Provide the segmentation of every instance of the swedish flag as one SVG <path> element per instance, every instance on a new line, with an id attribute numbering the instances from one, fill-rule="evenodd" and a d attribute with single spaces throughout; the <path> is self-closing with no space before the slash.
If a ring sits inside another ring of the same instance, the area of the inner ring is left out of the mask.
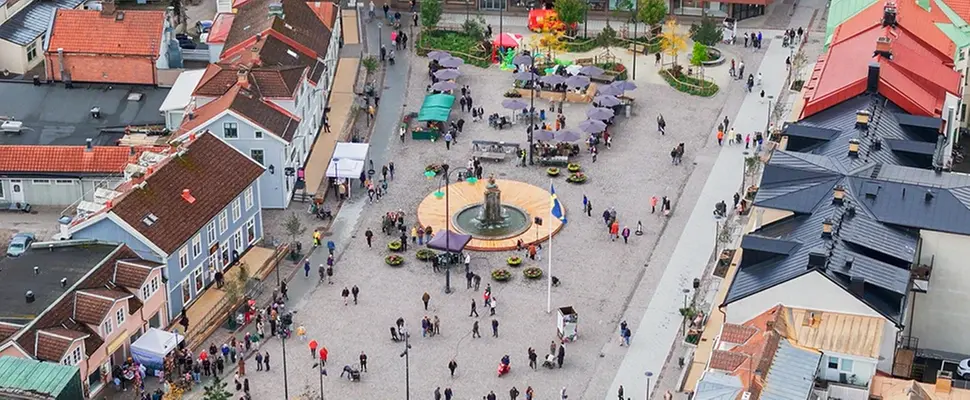
<path id="1" fill-rule="evenodd" d="M 554 186 L 555 185 L 551 185 L 550 194 L 551 192 L 551 215 L 559 220 L 565 224 L 567 220 L 564 215 L 562 207 L 557 197 Z"/>

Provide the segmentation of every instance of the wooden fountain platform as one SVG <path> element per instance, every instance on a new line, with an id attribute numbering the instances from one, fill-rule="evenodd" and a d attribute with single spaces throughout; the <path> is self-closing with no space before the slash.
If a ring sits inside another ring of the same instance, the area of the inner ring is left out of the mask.
<path id="1" fill-rule="evenodd" d="M 496 183 L 501 191 L 501 204 L 515 206 L 528 214 L 529 228 L 518 235 L 499 239 L 473 238 L 465 248 L 477 251 L 501 251 L 514 250 L 520 237 L 526 244 L 545 242 L 552 235 L 556 234 L 564 225 L 550 214 L 551 202 L 550 193 L 542 188 L 523 182 L 497 179 Z M 419 223 L 423 226 L 431 225 L 435 232 L 445 229 L 447 220 L 451 230 L 467 234 L 456 227 L 448 219 L 453 217 L 455 213 L 470 205 L 483 203 L 488 179 L 483 179 L 471 184 L 463 181 L 449 184 L 448 210 L 452 215 L 446 215 L 446 201 L 444 197 L 439 199 L 432 192 L 418 206 L 417 216 Z M 541 217 L 544 225 L 538 226 L 531 222 L 536 217 Z M 560 203 L 565 214 L 565 207 Z"/>

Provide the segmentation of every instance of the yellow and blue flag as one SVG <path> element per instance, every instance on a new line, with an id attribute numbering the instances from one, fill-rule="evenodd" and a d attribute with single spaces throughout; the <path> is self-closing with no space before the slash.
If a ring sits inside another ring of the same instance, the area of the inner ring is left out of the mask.
<path id="1" fill-rule="evenodd" d="M 560 220 L 564 225 L 567 221 L 564 215 L 562 207 L 557 197 L 555 190 L 554 185 L 551 185 L 551 191 L 550 189 L 551 197 L 551 215 Z"/>

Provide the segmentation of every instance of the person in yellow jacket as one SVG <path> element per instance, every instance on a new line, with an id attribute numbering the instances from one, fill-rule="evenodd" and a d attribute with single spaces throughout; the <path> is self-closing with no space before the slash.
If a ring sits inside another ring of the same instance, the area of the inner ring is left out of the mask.
<path id="1" fill-rule="evenodd" d="M 321 242 L 322 235 L 320 231 L 317 229 L 315 229 L 312 235 L 313 239 L 313 243 L 314 247 L 316 247 L 320 246 Z"/>

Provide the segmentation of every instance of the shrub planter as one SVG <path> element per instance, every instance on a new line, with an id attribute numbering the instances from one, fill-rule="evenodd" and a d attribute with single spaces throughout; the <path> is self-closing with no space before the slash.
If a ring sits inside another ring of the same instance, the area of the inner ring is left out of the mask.
<path id="1" fill-rule="evenodd" d="M 573 173 L 567 178 L 567 182 L 575 184 L 581 184 L 585 183 L 588 179 L 588 177 L 584 174 L 580 172 L 575 172 L 577 173 Z"/>
<path id="2" fill-rule="evenodd" d="M 530 267 L 523 269 L 523 274 L 525 278 L 533 280 L 538 279 L 542 277 L 543 273 L 542 269 L 537 267 Z"/>
<path id="3" fill-rule="evenodd" d="M 548 167 L 546 171 L 548 176 L 553 177 L 559 176 L 560 174 L 560 169 L 555 167 Z"/>
<path id="4" fill-rule="evenodd" d="M 723 64 L 726 61 L 721 52 L 721 51 L 713 47 L 707 46 L 707 56 L 708 60 L 701 63 L 703 67 L 711 67 Z"/>
<path id="5" fill-rule="evenodd" d="M 402 247 L 402 243 L 398 240 L 394 240 L 394 241 L 389 242 L 387 246 L 389 250 L 393 252 L 397 252 L 401 251 Z"/>
<path id="6" fill-rule="evenodd" d="M 749 201 L 753 201 L 760 187 L 752 185 L 747 188 L 745 198 L 749 200 Z"/>
<path id="7" fill-rule="evenodd" d="M 437 253 L 432 250 L 428 249 L 419 249 L 416 253 L 416 258 L 421 261 L 429 261 L 433 258 L 437 256 Z"/>
<path id="8" fill-rule="evenodd" d="M 385 263 L 391 266 L 398 266 L 402 265 L 404 261 L 403 257 L 399 255 L 393 254 L 394 255 L 389 255 L 385 257 Z"/>
<path id="9" fill-rule="evenodd" d="M 577 163 L 569 163 L 567 166 L 567 170 L 571 173 L 581 172 L 581 164 Z"/>
<path id="10" fill-rule="evenodd" d="M 510 280 L 513 274 L 508 270 L 503 268 L 501 269 L 496 269 L 491 272 L 491 275 L 494 280 L 502 282 Z"/>
<path id="11" fill-rule="evenodd" d="M 516 256 L 512 256 L 507 258 L 507 264 L 512 267 L 516 267 L 521 265 L 522 261 L 521 257 Z"/>

